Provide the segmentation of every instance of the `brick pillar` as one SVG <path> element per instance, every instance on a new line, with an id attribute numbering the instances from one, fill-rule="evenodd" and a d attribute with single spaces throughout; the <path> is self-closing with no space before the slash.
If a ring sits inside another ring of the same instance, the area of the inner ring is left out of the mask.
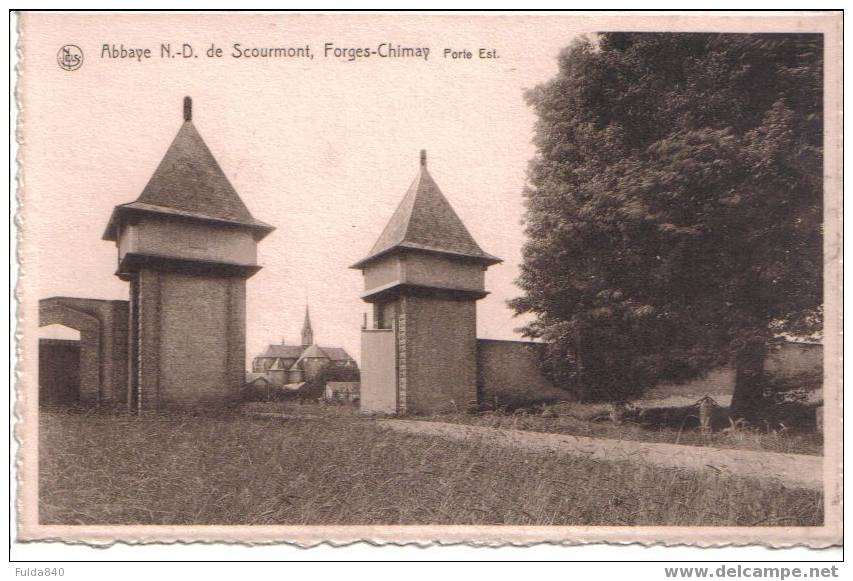
<path id="1" fill-rule="evenodd" d="M 101 380 L 100 376 L 101 372 L 100 358 L 101 352 L 100 329 L 97 327 L 80 330 L 80 382 L 79 397 L 81 402 L 96 404 L 100 403 Z"/>
<path id="2" fill-rule="evenodd" d="M 127 403 L 129 412 L 139 412 L 139 385 L 138 381 L 139 365 L 139 319 L 138 315 L 139 293 L 138 275 L 130 278 L 128 319 L 127 376 Z"/>
<path id="3" fill-rule="evenodd" d="M 246 284 L 245 278 L 232 278 L 228 280 L 227 293 L 227 361 L 226 372 L 228 384 L 226 388 L 227 392 L 226 399 L 235 399 L 239 397 L 239 392 L 245 377 L 245 356 L 246 350 L 245 346 L 246 334 L 245 330 L 246 310 L 245 302 Z"/>
<path id="4" fill-rule="evenodd" d="M 111 303 L 107 303 L 107 306 L 103 310 L 101 320 L 101 369 L 100 402 L 107 404 L 114 402 L 116 398 L 113 392 L 115 381 L 115 372 L 113 359 L 115 350 L 114 327 L 114 314 Z"/>
<path id="5" fill-rule="evenodd" d="M 137 382 L 138 380 L 138 410 L 153 410 L 159 408 L 160 376 L 160 336 L 161 318 L 160 273 L 153 270 L 144 269 L 139 272 L 138 279 L 138 340 L 139 360 Z"/>
<path id="6" fill-rule="evenodd" d="M 398 395 L 398 405 L 397 413 L 401 414 L 405 414 L 408 409 L 407 393 L 408 389 L 408 356 L 407 339 L 408 335 L 407 314 L 407 304 L 406 297 L 404 296 L 399 299 L 399 309 L 395 319 L 396 329 L 397 351 Z"/>
<path id="7" fill-rule="evenodd" d="M 476 301 L 452 299 L 437 296 L 403 296 L 400 300 L 401 307 L 397 318 L 398 324 L 399 413 L 430 413 L 463 410 L 477 401 L 476 362 Z"/>
<path id="8" fill-rule="evenodd" d="M 114 302 L 112 306 L 112 327 L 111 332 L 112 336 L 111 367 L 112 382 L 110 387 L 114 404 L 127 404 L 127 387 L 128 371 L 127 367 L 129 354 L 129 329 L 128 325 L 129 319 L 128 309 L 129 305 L 122 302 Z"/>

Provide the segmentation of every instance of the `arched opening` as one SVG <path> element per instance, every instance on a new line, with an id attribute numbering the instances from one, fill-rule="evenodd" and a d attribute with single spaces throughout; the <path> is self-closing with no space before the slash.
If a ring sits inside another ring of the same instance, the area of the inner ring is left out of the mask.
<path id="1" fill-rule="evenodd" d="M 79 341 L 81 338 L 80 330 L 61 324 L 50 324 L 39 328 L 38 335 L 40 339 L 66 340 L 75 341 Z"/>
<path id="2" fill-rule="evenodd" d="M 80 331 L 61 324 L 50 324 L 39 328 L 39 405 L 69 405 L 80 400 L 80 371 L 81 337 Z"/>
<path id="3" fill-rule="evenodd" d="M 49 338 L 55 348 L 40 352 L 39 366 L 40 373 L 44 373 L 44 380 L 40 377 L 40 403 L 70 403 L 77 401 L 98 404 L 101 399 L 101 325 L 99 318 L 82 310 L 86 305 L 86 300 L 61 297 L 54 297 L 39 301 L 39 324 L 41 329 L 48 329 L 43 333 L 55 335 L 61 338 Z M 69 337 L 76 337 L 73 330 L 80 334 L 77 340 L 77 368 L 72 365 L 74 347 L 72 343 L 55 343 L 59 341 L 75 341 Z"/>

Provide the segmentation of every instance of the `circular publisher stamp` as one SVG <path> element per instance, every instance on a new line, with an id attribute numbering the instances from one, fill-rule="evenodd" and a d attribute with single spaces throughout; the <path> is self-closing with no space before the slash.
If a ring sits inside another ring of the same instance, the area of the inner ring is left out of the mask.
<path id="1" fill-rule="evenodd" d="M 72 44 L 67 44 L 60 48 L 57 54 L 57 62 L 61 68 L 67 71 L 73 71 L 79 69 L 83 63 L 83 53 L 81 48 Z"/>

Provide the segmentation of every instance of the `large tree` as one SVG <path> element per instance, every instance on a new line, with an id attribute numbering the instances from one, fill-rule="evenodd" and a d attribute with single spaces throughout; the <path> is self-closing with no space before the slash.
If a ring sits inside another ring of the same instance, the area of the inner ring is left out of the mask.
<path id="1" fill-rule="evenodd" d="M 822 326 L 822 36 L 783 34 L 694 34 L 608 33 L 574 43 L 560 54 L 558 76 L 526 94 L 538 117 L 534 141 L 538 152 L 530 164 L 525 223 L 527 235 L 519 284 L 524 294 L 510 303 L 516 311 L 535 315 L 524 333 L 550 343 L 547 367 L 559 382 L 573 386 L 582 397 L 626 401 L 657 381 L 689 379 L 720 363 L 736 366 L 735 414 L 750 415 L 762 392 L 763 363 L 768 347 L 781 334 L 810 334 Z"/>

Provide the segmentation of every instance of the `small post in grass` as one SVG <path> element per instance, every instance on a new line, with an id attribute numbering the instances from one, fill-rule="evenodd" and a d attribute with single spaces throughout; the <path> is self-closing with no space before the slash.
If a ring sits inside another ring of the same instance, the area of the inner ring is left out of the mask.
<path id="1" fill-rule="evenodd" d="M 699 409 L 700 430 L 703 432 L 710 432 L 712 428 L 711 423 L 713 412 L 714 409 L 720 405 L 709 395 L 705 395 L 704 397 L 697 401 L 695 405 L 697 405 Z"/>

